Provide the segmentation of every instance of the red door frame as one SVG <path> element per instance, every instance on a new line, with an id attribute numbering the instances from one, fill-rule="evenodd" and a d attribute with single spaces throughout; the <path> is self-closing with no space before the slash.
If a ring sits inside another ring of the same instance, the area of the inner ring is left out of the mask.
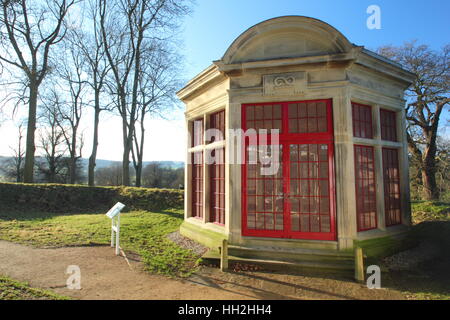
<path id="1" fill-rule="evenodd" d="M 282 131 L 279 137 L 279 141 L 282 146 L 283 180 L 283 230 L 266 230 L 248 229 L 247 226 L 247 164 L 246 148 L 248 144 L 245 138 L 242 144 L 243 164 L 241 167 L 241 173 L 242 179 L 241 184 L 242 188 L 241 193 L 242 213 L 241 217 L 242 227 L 242 235 L 246 236 L 299 239 L 314 240 L 325 240 L 334 241 L 337 239 L 336 222 L 335 172 L 334 161 L 334 137 L 333 124 L 332 99 L 278 102 L 254 103 L 242 104 L 241 108 L 242 128 L 246 132 L 246 107 L 249 106 L 271 105 L 278 104 L 282 106 Z M 329 176 L 328 187 L 330 203 L 329 202 L 330 218 L 330 232 L 301 232 L 291 231 L 290 216 L 290 205 L 288 196 L 290 187 L 290 172 L 289 157 L 290 151 L 286 152 L 291 144 L 326 144 L 328 147 L 328 164 Z M 327 131 L 319 133 L 289 133 L 288 105 L 295 103 L 303 103 L 306 102 L 326 102 L 327 122 Z M 270 141 L 270 134 L 265 141 Z"/>

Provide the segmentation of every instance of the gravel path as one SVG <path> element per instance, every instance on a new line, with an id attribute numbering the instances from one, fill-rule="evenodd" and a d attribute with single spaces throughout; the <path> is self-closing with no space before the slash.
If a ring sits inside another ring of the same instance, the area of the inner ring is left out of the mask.
<path id="1" fill-rule="evenodd" d="M 388 289 L 370 290 L 363 285 L 347 280 L 317 278 L 297 275 L 286 275 L 260 272 L 256 271 L 222 273 L 216 268 L 203 267 L 193 276 L 185 280 L 173 279 L 144 272 L 142 263 L 129 254 L 127 254 L 131 266 L 129 266 L 123 257 L 116 257 L 112 248 L 103 246 L 97 247 L 74 247 L 46 249 L 34 248 L 0 240 L 0 273 L 17 280 L 29 282 L 32 287 L 50 289 L 59 294 L 81 299 L 191 299 L 195 300 L 210 299 L 228 299 L 232 300 L 249 299 L 405 299 L 400 292 Z M 79 265 L 81 272 L 81 290 L 70 290 L 66 288 L 66 281 L 69 276 L 65 273 L 69 265 Z"/>
<path id="2" fill-rule="evenodd" d="M 167 235 L 169 239 L 177 244 L 181 247 L 185 249 L 191 250 L 196 254 L 200 256 L 204 254 L 208 249 L 208 248 L 192 240 L 181 235 L 179 231 L 174 232 Z"/>

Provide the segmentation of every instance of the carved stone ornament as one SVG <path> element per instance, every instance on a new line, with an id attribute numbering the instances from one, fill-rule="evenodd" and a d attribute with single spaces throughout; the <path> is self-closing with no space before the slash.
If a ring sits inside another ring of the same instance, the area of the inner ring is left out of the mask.
<path id="1" fill-rule="evenodd" d="M 273 74 L 263 76 L 263 91 L 264 95 L 287 95 L 304 94 L 307 87 L 307 77 L 306 72 L 297 72 L 293 73 Z"/>

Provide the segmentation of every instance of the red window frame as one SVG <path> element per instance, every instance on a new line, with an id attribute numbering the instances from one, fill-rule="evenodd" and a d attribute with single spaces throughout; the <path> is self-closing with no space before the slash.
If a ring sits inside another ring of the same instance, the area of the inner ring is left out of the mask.
<path id="1" fill-rule="evenodd" d="M 376 194 L 375 166 L 374 155 L 374 147 L 362 145 L 354 145 L 355 179 L 357 222 L 358 231 L 364 231 L 374 229 L 376 229 L 378 224 L 377 219 Z M 370 185 L 372 185 L 374 189 L 370 190 Z"/>
<path id="2" fill-rule="evenodd" d="M 282 150 L 290 150 L 290 145 L 317 144 L 327 145 L 328 169 L 329 178 L 328 183 L 329 206 L 330 228 L 330 232 L 302 232 L 292 231 L 291 226 L 291 213 L 289 201 L 290 187 L 290 165 L 286 165 L 290 162 L 290 152 L 281 152 L 281 161 L 283 185 L 283 230 L 271 230 L 249 229 L 247 223 L 248 210 L 247 205 L 247 146 L 253 145 L 255 140 L 257 141 L 255 145 L 261 144 L 262 135 L 258 135 L 258 139 L 246 138 L 243 145 L 243 151 L 244 163 L 242 166 L 242 236 L 248 236 L 321 240 L 336 240 L 336 222 L 334 171 L 334 143 L 333 124 L 332 103 L 331 99 L 300 101 L 242 104 L 242 125 L 245 132 L 248 128 L 246 108 L 254 106 L 281 105 L 282 111 L 281 120 L 282 124 L 279 136 L 279 141 Z M 289 104 L 312 103 L 323 103 L 326 105 L 326 125 L 323 132 L 306 132 L 302 133 L 294 132 L 289 132 Z M 270 144 L 272 139 L 269 133 L 266 141 Z M 267 120 L 279 120 L 275 117 Z"/>
<path id="3" fill-rule="evenodd" d="M 353 132 L 353 136 L 356 137 L 369 139 L 373 139 L 373 135 L 372 112 L 372 108 L 370 105 L 366 105 L 352 102 L 352 114 Z"/>
<path id="4" fill-rule="evenodd" d="M 204 128 L 203 118 L 199 118 L 201 119 L 196 119 L 192 121 L 192 147 L 198 146 L 203 144 Z"/>
<path id="5" fill-rule="evenodd" d="M 212 156 L 214 157 L 216 161 L 210 165 L 210 182 L 211 190 L 210 213 L 210 221 L 219 225 L 225 225 L 225 148 L 221 148 L 211 151 L 213 152 Z"/>
<path id="6" fill-rule="evenodd" d="M 222 135 L 221 139 L 216 139 L 219 137 L 211 137 L 211 143 L 217 141 L 221 141 L 225 140 L 225 110 L 221 110 L 210 115 L 210 128 L 219 130 L 222 134 Z"/>
<path id="7" fill-rule="evenodd" d="M 385 209 L 385 216 L 386 226 L 390 226 L 397 225 L 402 223 L 401 204 L 400 177 L 399 172 L 398 149 L 390 148 L 382 148 L 383 166 L 384 195 Z"/>
<path id="8" fill-rule="evenodd" d="M 397 126 L 396 124 L 397 120 L 397 116 L 395 111 L 392 111 L 384 109 L 380 109 L 380 120 L 381 134 L 381 138 L 382 140 L 393 141 L 397 141 Z"/>
<path id="9" fill-rule="evenodd" d="M 198 152 L 193 152 L 192 155 L 192 199 L 191 216 L 195 218 L 202 219 L 203 217 L 203 150 Z"/>

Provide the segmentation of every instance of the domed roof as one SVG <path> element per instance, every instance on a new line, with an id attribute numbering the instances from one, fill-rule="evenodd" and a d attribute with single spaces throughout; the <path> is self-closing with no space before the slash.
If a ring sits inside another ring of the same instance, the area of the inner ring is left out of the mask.
<path id="1" fill-rule="evenodd" d="M 354 47 L 343 34 L 328 24 L 320 20 L 308 17 L 300 16 L 283 16 L 264 21 L 255 25 L 244 32 L 235 40 L 227 50 L 222 58 L 222 62 L 227 64 L 283 58 L 288 58 L 332 54 L 348 52 Z"/>

